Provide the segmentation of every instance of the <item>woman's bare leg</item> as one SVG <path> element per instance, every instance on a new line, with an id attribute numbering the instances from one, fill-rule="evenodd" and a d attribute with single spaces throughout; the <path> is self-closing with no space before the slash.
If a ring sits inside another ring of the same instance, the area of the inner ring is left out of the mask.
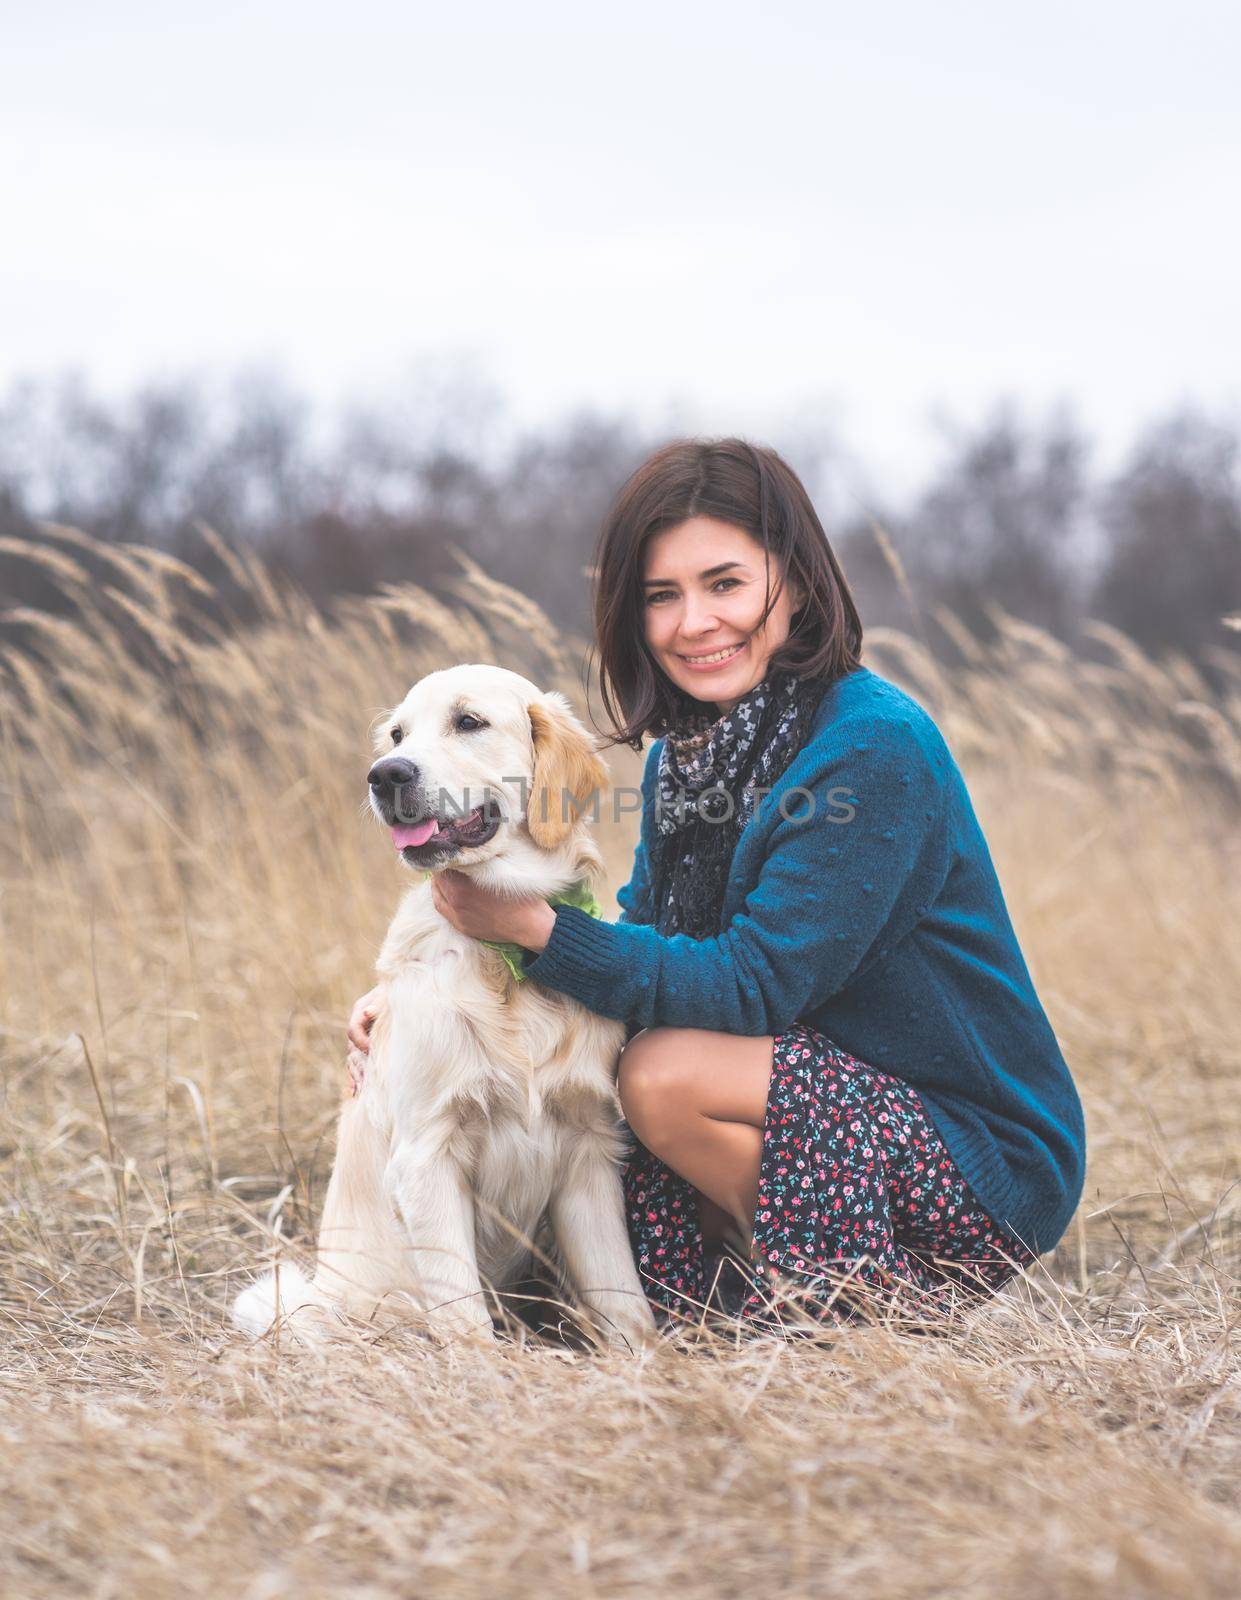
<path id="1" fill-rule="evenodd" d="M 740 1036 L 709 1030 L 661 1027 L 642 1031 L 621 1053 L 618 1085 L 626 1118 L 644 1145 L 750 1235 L 756 1207 L 765 1112 L 772 1065 L 772 1036 Z M 720 1218 L 705 1206 L 701 1209 L 705 1237 L 718 1232 Z"/>

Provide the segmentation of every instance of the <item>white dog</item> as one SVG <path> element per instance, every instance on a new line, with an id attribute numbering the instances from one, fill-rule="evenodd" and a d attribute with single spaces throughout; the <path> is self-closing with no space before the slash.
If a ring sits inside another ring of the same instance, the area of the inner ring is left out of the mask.
<path id="1" fill-rule="evenodd" d="M 451 864 L 501 894 L 552 897 L 602 869 L 583 808 L 608 782 L 607 770 L 564 697 L 503 668 L 464 664 L 422 678 L 384 724 L 368 779 L 371 806 L 420 880 L 405 892 L 377 962 L 387 1001 L 375 1024 L 363 1088 L 341 1111 L 334 1166 L 324 1205 L 314 1282 L 286 1264 L 242 1293 L 234 1305 L 234 1322 L 255 1336 L 292 1313 L 298 1327 L 335 1309 L 366 1316 L 380 1308 L 414 1314 L 441 1335 L 495 1336 L 483 1285 L 500 1290 L 524 1276 L 533 1242 L 550 1233 L 560 1264 L 603 1340 L 633 1345 L 650 1337 L 654 1326 L 628 1244 L 619 1168 L 623 1152 L 615 1078 L 624 1027 L 539 984 L 515 979 L 500 951 L 458 932 L 436 910 L 426 872 Z"/>

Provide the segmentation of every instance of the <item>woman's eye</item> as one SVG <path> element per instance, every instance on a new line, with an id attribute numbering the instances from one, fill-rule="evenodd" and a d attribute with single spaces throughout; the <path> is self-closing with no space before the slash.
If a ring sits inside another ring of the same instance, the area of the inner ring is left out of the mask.
<path id="1" fill-rule="evenodd" d="M 458 718 L 457 727 L 459 731 L 469 732 L 478 730 L 486 726 L 482 719 L 467 713 Z"/>
<path id="2" fill-rule="evenodd" d="M 664 590 L 649 593 L 646 598 L 648 604 L 660 603 L 668 597 L 675 597 L 675 591 Z M 713 591 L 721 591 L 721 585 L 737 586 L 741 581 L 733 577 L 726 577 L 718 580 L 712 585 Z M 730 592 L 725 589 L 721 592 Z"/>
<path id="3" fill-rule="evenodd" d="M 399 745 L 403 737 L 403 731 L 401 727 L 397 726 L 390 729 L 390 735 L 393 745 Z"/>

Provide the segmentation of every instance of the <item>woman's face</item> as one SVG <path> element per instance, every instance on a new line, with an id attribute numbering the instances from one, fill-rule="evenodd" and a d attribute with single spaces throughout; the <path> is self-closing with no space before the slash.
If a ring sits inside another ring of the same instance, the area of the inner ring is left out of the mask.
<path id="1" fill-rule="evenodd" d="M 777 566 L 766 550 L 741 527 L 708 517 L 695 517 L 653 536 L 646 545 L 643 565 L 645 638 L 653 657 L 670 679 L 695 699 L 714 704 L 722 715 L 764 678 L 770 654 L 788 638 L 791 616 L 805 600 L 799 587 L 787 584 L 761 630 L 758 626 L 769 584 L 773 589 L 779 577 Z"/>

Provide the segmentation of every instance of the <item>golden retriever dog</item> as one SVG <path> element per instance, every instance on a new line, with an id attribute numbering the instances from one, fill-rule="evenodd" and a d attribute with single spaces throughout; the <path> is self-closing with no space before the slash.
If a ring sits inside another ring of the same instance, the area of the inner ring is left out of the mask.
<path id="1" fill-rule="evenodd" d="M 532 1243 L 558 1263 L 567 1288 L 604 1342 L 633 1346 L 651 1337 L 654 1326 L 628 1243 L 619 1167 L 624 1150 L 615 1080 L 624 1027 L 531 980 L 517 981 L 499 950 L 460 933 L 434 908 L 429 873 L 450 865 L 504 895 L 553 897 L 603 868 L 588 827 L 594 796 L 607 790 L 608 773 L 566 700 L 505 669 L 471 663 L 432 673 L 418 682 L 382 726 L 368 780 L 371 806 L 418 880 L 404 894 L 376 962 L 387 1000 L 376 1021 L 363 1086 L 341 1109 L 333 1171 L 325 1199 L 313 1282 L 287 1263 L 242 1292 L 232 1311 L 237 1326 L 259 1336 L 279 1317 L 322 1328 L 335 1311 L 367 1317 L 389 1311 L 416 1318 L 439 1336 L 495 1337 L 486 1291 L 513 1285 L 528 1272 Z"/>

